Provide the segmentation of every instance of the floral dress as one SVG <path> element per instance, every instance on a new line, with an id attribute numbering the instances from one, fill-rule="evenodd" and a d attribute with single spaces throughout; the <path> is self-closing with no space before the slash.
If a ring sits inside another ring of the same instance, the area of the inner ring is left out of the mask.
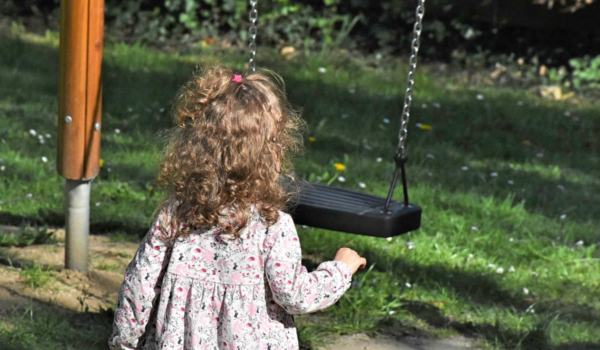
<path id="1" fill-rule="evenodd" d="M 222 349 L 259 350 L 288 350 L 299 349 L 293 314 L 309 313 L 326 308 L 335 303 L 351 285 L 352 272 L 345 263 L 336 261 L 323 262 L 310 274 L 301 263 L 301 247 L 293 221 L 288 214 L 281 212 L 278 222 L 269 227 L 254 211 L 247 227 L 241 231 L 241 239 L 234 240 L 221 234 L 218 228 L 191 234 L 186 238 L 179 238 L 171 245 L 166 238 L 168 234 L 165 223 L 169 216 L 169 210 L 163 208 L 142 241 L 136 255 L 128 266 L 115 309 L 113 332 L 109 340 L 109 349 L 174 350 L 218 350 Z"/>

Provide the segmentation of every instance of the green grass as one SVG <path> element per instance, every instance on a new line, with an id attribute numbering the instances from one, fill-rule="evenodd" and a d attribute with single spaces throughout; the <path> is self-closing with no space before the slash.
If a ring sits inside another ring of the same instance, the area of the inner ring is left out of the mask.
<path id="1" fill-rule="evenodd" d="M 559 102 L 540 100 L 535 94 L 517 88 L 468 86 L 455 79 L 438 79 L 438 74 L 423 64 L 418 75 L 408 140 L 410 199 L 424 207 L 422 229 L 389 241 L 298 226 L 304 253 L 330 260 L 340 246 L 350 246 L 368 259 L 371 268 L 356 274 L 353 287 L 335 306 L 316 315 L 298 317 L 304 344 L 316 344 L 326 334 L 385 331 L 393 332 L 399 324 L 438 336 L 453 334 L 475 335 L 485 347 L 500 349 L 580 349 L 600 347 L 600 254 L 596 248 L 600 241 L 600 118 L 595 101 Z M 198 63 L 216 57 L 242 68 L 245 57 L 234 53 L 207 51 L 167 54 L 141 47 L 112 44 L 105 49 L 102 158 L 106 161 L 92 187 L 91 232 L 122 232 L 112 238 L 116 242 L 137 239 L 147 231 L 148 220 L 159 198 L 150 191 L 157 170 L 158 132 L 171 125 L 169 113 L 173 96 Z M 397 67 L 369 68 L 369 63 L 340 54 L 290 62 L 262 50 L 258 61 L 283 75 L 292 102 L 302 109 L 308 124 L 305 155 L 295 161 L 298 173 L 305 178 L 334 174 L 333 163 L 342 162 L 348 167 L 342 174 L 347 181 L 333 184 L 385 196 L 394 167 L 392 156 L 395 149 L 406 74 L 405 59 L 398 62 Z M 0 222 L 17 225 L 24 221 L 49 225 L 63 225 L 63 180 L 55 171 L 58 65 L 55 33 L 44 37 L 3 37 L 0 43 L 0 153 L 5 168 L 0 177 Z M 37 135 L 49 133 L 43 144 L 28 130 L 34 129 Z M 433 126 L 431 130 L 417 129 L 416 122 Z M 50 336 L 48 344 L 60 344 Z"/>
<path id="2" fill-rule="evenodd" d="M 26 284 L 32 288 L 41 288 L 46 286 L 52 279 L 52 274 L 49 268 L 44 268 L 36 264 L 32 266 L 28 266 L 24 267 L 22 271 L 22 276 L 26 279 Z"/>

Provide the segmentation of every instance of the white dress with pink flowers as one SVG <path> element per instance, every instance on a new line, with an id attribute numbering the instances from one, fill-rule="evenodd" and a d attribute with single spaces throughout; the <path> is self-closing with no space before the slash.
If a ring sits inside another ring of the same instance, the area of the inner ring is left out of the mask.
<path id="1" fill-rule="evenodd" d="M 293 314 L 309 313 L 326 308 L 335 303 L 351 285 L 352 272 L 344 262 L 330 261 L 320 264 L 315 272 L 309 273 L 301 263 L 301 247 L 293 221 L 288 214 L 281 212 L 277 223 L 268 228 L 263 220 L 255 214 L 239 240 L 233 241 L 218 232 L 217 228 L 178 239 L 172 246 L 168 243 L 165 223 L 170 215 L 163 208 L 142 241 L 136 255 L 128 266 L 115 309 L 113 332 L 109 340 L 110 349 L 175 350 L 209 349 L 270 350 L 286 350 L 299 349 Z"/>

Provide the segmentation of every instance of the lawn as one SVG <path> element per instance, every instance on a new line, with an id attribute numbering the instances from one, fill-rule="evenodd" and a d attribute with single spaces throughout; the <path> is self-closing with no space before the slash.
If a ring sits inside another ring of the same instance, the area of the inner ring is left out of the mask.
<path id="1" fill-rule="evenodd" d="M 483 347 L 494 349 L 590 349 L 600 347 L 600 254 L 596 249 L 600 241 L 600 115 L 597 102 L 581 98 L 558 102 L 541 99 L 532 91 L 521 88 L 471 85 L 430 65 L 419 66 L 407 146 L 410 158 L 407 169 L 411 200 L 424 208 L 421 230 L 387 240 L 298 227 L 308 266 L 333 257 L 339 246 L 349 246 L 367 258 L 370 267 L 355 276 L 352 289 L 333 307 L 323 312 L 297 318 L 303 343 L 308 348 L 328 334 L 404 332 L 441 336 L 460 334 L 477 337 Z M 396 143 L 406 75 L 406 59 L 379 64 L 342 53 L 289 60 L 271 51 L 261 50 L 257 62 L 283 75 L 291 102 L 301 109 L 308 124 L 304 155 L 295 161 L 298 175 L 305 178 L 326 180 L 335 173 L 334 162 L 346 165 L 342 181 L 334 181 L 334 185 L 385 196 L 394 169 L 393 156 Z M 178 88 L 202 61 L 218 59 L 242 70 L 246 57 L 238 52 L 199 48 L 177 53 L 160 52 L 143 47 L 108 42 L 104 57 L 104 103 L 101 172 L 92 185 L 91 233 L 142 237 L 161 194 L 152 192 L 160 147 L 160 131 L 171 126 L 171 102 Z M 38 225 L 63 226 L 63 180 L 56 172 L 58 61 L 57 32 L 44 36 L 0 34 L 0 224 L 18 225 L 25 221 Z M 14 348 L 83 349 L 93 341 L 102 349 L 109 330 L 76 332 L 46 314 L 0 322 L 0 343 Z"/>

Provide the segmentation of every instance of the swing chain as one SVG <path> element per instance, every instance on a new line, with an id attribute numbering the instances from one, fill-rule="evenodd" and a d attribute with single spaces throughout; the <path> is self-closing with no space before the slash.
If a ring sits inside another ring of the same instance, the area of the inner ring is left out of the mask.
<path id="1" fill-rule="evenodd" d="M 249 66 L 249 70 L 252 72 L 256 72 L 256 65 L 255 61 L 256 55 L 256 45 L 257 27 L 256 23 L 258 19 L 258 12 L 256 7 L 259 0 L 250 0 L 251 9 L 249 13 L 249 19 L 251 23 L 248 31 L 250 39 L 249 45 L 250 57 L 248 62 Z"/>
<path id="2" fill-rule="evenodd" d="M 422 30 L 422 25 L 425 9 L 425 0 L 419 0 L 416 12 L 416 21 L 413 30 L 413 38 L 411 46 L 411 54 L 409 63 L 410 67 L 408 75 L 408 79 L 403 108 L 401 118 L 401 122 L 399 134 L 399 142 L 397 152 L 405 157 L 405 144 L 408 132 L 407 130 L 410 114 L 410 110 L 412 99 L 412 95 L 415 78 L 415 74 L 417 63 L 417 57 L 420 45 L 420 38 Z"/>

